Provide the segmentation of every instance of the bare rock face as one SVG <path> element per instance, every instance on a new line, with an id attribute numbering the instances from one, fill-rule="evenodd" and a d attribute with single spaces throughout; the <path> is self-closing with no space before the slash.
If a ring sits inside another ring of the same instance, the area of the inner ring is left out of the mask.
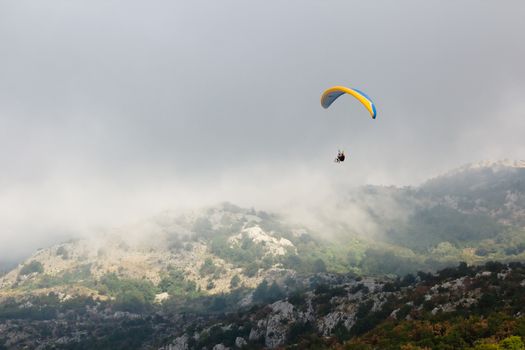
<path id="1" fill-rule="evenodd" d="M 297 312 L 294 312 L 294 306 L 286 300 L 280 300 L 268 306 L 271 310 L 269 314 L 264 318 L 258 320 L 257 325 L 250 330 L 249 341 L 259 341 L 263 339 L 266 347 L 272 349 L 284 344 L 286 340 L 286 337 L 290 324 L 296 321 L 298 317 Z"/>
<path id="2" fill-rule="evenodd" d="M 289 251 L 297 252 L 294 246 L 288 239 L 275 237 L 269 233 L 265 232 L 260 226 L 254 226 L 243 229 L 237 236 L 233 236 L 229 239 L 229 243 L 233 245 L 239 245 L 242 239 L 245 237 L 253 241 L 254 243 L 262 245 L 267 255 L 277 256 L 278 255 L 285 255 Z"/>
<path id="3" fill-rule="evenodd" d="M 177 338 L 173 341 L 173 343 L 159 349 L 160 350 L 189 350 L 188 341 L 188 335 L 184 335 Z"/>
<path id="4" fill-rule="evenodd" d="M 342 322 L 348 330 L 354 325 L 355 321 L 354 322 L 355 316 L 355 311 L 352 313 L 348 313 L 341 311 L 336 311 L 328 314 L 318 323 L 318 327 L 322 334 L 326 336 L 330 335 L 337 325 Z"/>
<path id="5" fill-rule="evenodd" d="M 285 343 L 288 329 L 288 324 L 295 320 L 294 313 L 294 309 L 293 305 L 286 301 L 279 301 L 270 305 L 272 312 L 269 316 L 266 327 L 265 346 L 269 348 L 275 348 Z"/>
<path id="6" fill-rule="evenodd" d="M 247 341 L 242 337 L 237 337 L 235 341 L 235 345 L 237 348 L 241 348 L 246 345 L 247 345 Z"/>
<path id="7" fill-rule="evenodd" d="M 229 350 L 230 348 L 225 346 L 222 344 L 218 344 L 214 346 L 212 350 Z"/>
<path id="8" fill-rule="evenodd" d="M 256 326 L 251 329 L 249 336 L 249 340 L 252 341 L 257 341 L 264 337 L 266 332 L 266 325 L 267 321 L 266 319 L 262 319 L 258 321 Z"/>

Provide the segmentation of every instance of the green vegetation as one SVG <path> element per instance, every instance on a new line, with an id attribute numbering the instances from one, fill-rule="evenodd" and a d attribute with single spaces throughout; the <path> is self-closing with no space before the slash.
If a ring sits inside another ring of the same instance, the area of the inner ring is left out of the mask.
<path id="1" fill-rule="evenodd" d="M 234 275 L 231 280 L 230 283 L 230 288 L 234 289 L 238 287 L 239 287 L 241 280 L 239 276 L 238 275 Z"/>
<path id="2" fill-rule="evenodd" d="M 525 286 L 521 284 L 525 277 L 525 265 L 518 263 L 504 264 L 496 262 L 489 262 L 483 266 L 473 267 L 463 263 L 456 267 L 442 270 L 436 275 L 420 272 L 417 277 L 421 282 L 416 286 L 416 277 L 411 274 L 385 285 L 384 291 L 402 293 L 397 295 L 391 294 L 380 307 L 373 310 L 374 301 L 370 300 L 362 302 L 357 309 L 356 322 L 349 331 L 341 323 L 334 328 L 333 335 L 336 339 L 319 338 L 315 330 L 302 326 L 302 333 L 293 328 L 295 343 L 300 342 L 304 348 L 309 348 L 315 344 L 321 349 L 335 348 L 340 349 L 383 349 L 387 350 L 420 349 L 455 349 L 470 350 L 493 349 L 524 349 L 525 327 L 524 307 L 525 303 Z M 338 289 L 323 284 L 316 286 L 314 302 L 318 316 L 322 316 L 333 310 L 332 297 L 338 295 Z M 458 304 L 457 308 L 448 312 L 433 312 L 434 308 L 441 304 L 462 299 L 467 291 L 478 291 L 482 295 L 477 302 L 470 305 Z M 432 286 L 458 279 L 468 279 L 463 289 L 456 292 L 443 287 L 438 288 L 440 293 L 429 298 L 424 297 Z M 297 294 L 288 298 L 297 308 L 302 304 L 301 299 Z M 360 289 L 358 284 L 351 292 L 356 293 Z"/>
<path id="3" fill-rule="evenodd" d="M 20 270 L 19 274 L 23 276 L 24 275 L 28 275 L 32 273 L 43 273 L 44 271 L 43 265 L 38 261 L 34 260 L 29 263 L 23 266 Z"/>
<path id="4" fill-rule="evenodd" d="M 160 292 L 166 292 L 172 297 L 195 297 L 199 295 L 197 291 L 196 284 L 195 282 L 186 280 L 183 272 L 172 267 L 170 267 L 166 273 L 162 277 L 162 278 L 157 287 Z"/>
<path id="5" fill-rule="evenodd" d="M 87 297 L 61 301 L 55 293 L 32 299 L 22 307 L 20 303 L 10 298 L 0 305 L 0 320 L 53 320 L 59 318 L 74 322 L 80 318 L 87 320 L 93 317 L 93 307 L 106 315 L 105 310 L 121 310 L 140 314 L 124 321 L 113 320 L 114 325 L 96 331 L 97 337 L 86 337 L 80 342 L 83 346 L 87 344 L 117 348 L 124 342 L 130 347 L 142 347 L 155 336 L 160 326 L 172 327 L 161 315 L 182 315 L 189 320 L 202 320 L 193 325 L 187 320 L 186 331 L 199 332 L 199 338 L 191 340 L 191 347 L 208 348 L 219 342 L 231 347 L 239 335 L 246 339 L 257 321 L 267 317 L 271 310 L 267 305 L 278 300 L 288 300 L 296 310 L 304 312 L 311 306 L 317 320 L 340 307 L 340 299 L 358 293 L 363 297 L 356 306 L 355 322 L 349 330 L 341 320 L 328 337 L 321 336 L 314 323 L 293 319 L 282 321 L 288 328 L 286 337 L 289 348 L 344 349 L 383 349 L 387 350 L 442 349 L 476 350 L 489 349 L 522 349 L 525 335 L 525 286 L 521 284 L 525 278 L 525 264 L 490 262 L 482 266 L 472 266 L 462 263 L 455 267 L 444 269 L 435 274 L 423 272 L 394 279 L 384 286 L 381 303 L 377 304 L 376 292 L 368 289 L 362 281 L 349 285 L 334 283 L 321 275 L 308 276 L 309 288 L 303 289 L 290 278 L 282 285 L 265 279 L 253 292 L 254 305 L 247 309 L 238 309 L 239 302 L 251 291 L 238 287 L 232 293 L 212 296 L 199 295 L 195 290 L 195 285 L 185 280 L 183 272 L 171 267 L 157 287 L 148 281 L 118 277 L 115 273 L 104 276 L 96 287 L 113 298 L 107 302 L 96 302 Z M 464 298 L 470 292 L 479 293 L 477 301 L 470 304 L 458 304 L 452 311 L 434 311 L 438 306 Z M 174 295 L 164 305 L 152 305 L 154 294 L 161 291 L 171 291 Z M 455 290 L 446 284 L 459 279 L 464 282 L 464 290 Z M 262 348 L 261 339 L 248 343 L 248 348 Z M 438 293 L 428 293 L 436 285 Z M 84 327 L 85 323 L 80 322 L 76 325 Z M 130 339 L 120 339 L 121 335 Z M 179 316 L 173 318 L 180 322 Z"/>
<path id="6" fill-rule="evenodd" d="M 201 277 L 209 276 L 217 274 L 220 274 L 221 270 L 216 266 L 211 258 L 206 258 L 203 264 L 199 270 L 199 273 Z"/>
<path id="7" fill-rule="evenodd" d="M 475 350 L 486 350 L 490 349 L 499 350 L 513 349 L 520 350 L 525 349 L 523 341 L 525 325 L 525 319 L 509 317 L 501 313 L 494 312 L 486 318 L 481 318 L 477 316 L 464 317 L 454 317 L 444 320 L 417 320 L 396 322 L 390 321 L 383 323 L 365 335 L 352 339 L 346 343 L 344 349 L 370 349 L 379 348 L 387 350 L 392 349 L 452 349 Z"/>
<path id="8" fill-rule="evenodd" d="M 300 273 L 332 272 L 362 275 L 402 275 L 419 271 L 435 271 L 465 261 L 471 264 L 480 264 L 492 260 L 525 260 L 525 229 L 520 228 L 520 215 L 513 215 L 508 206 L 503 209 L 490 203 L 494 201 L 503 207 L 510 189 L 518 194 L 513 200 L 519 210 L 523 197 L 522 172 L 518 174 L 501 172 L 496 174 L 474 174 L 473 182 L 458 175 L 459 188 L 454 177 L 429 182 L 420 188 L 402 188 L 369 186 L 353 191 L 350 201 L 352 205 L 359 205 L 376 227 L 372 235 L 364 235 L 359 229 L 337 219 L 332 222 L 326 222 L 326 230 L 330 232 L 330 239 L 321 232 L 304 232 L 299 235 L 277 215 L 255 210 L 245 210 L 227 203 L 223 204 L 221 210 L 227 213 L 219 221 L 212 224 L 209 218 L 217 212 L 213 209 L 193 222 L 191 228 L 195 233 L 193 239 L 204 241 L 215 255 L 242 269 L 245 276 L 254 277 L 261 270 L 276 266 L 292 269 Z M 286 238 L 295 245 L 284 256 L 267 254 L 264 243 L 255 242 L 242 229 L 256 225 L 276 238 Z M 218 274 L 212 265 L 207 263 L 202 267 L 201 276 Z M 498 222 L 505 217 L 505 224 Z M 498 185 L 492 186 L 490 181 L 494 181 Z M 232 234 L 237 236 L 235 240 L 231 240 Z"/>
<path id="9" fill-rule="evenodd" d="M 425 192 L 406 189 L 387 189 L 371 186 L 363 192 L 365 196 L 370 196 L 371 206 L 369 210 L 384 234 L 379 234 L 371 240 L 361 238 L 345 231 L 341 232 L 339 238 L 321 239 L 319 234 L 306 232 L 300 235 L 292 234 L 291 229 L 284 224 L 278 216 L 260 212 L 252 212 L 260 218 L 256 224 L 277 238 L 283 237 L 291 241 L 296 249 L 291 249 L 283 256 L 275 256 L 267 255 L 263 244 L 256 243 L 244 233 L 236 243 L 229 240 L 232 234 L 239 234 L 243 226 L 256 225 L 243 219 L 237 220 L 224 219 L 220 226 L 213 227 L 208 219 L 197 219 L 193 227 L 197 232 L 196 236 L 208 243 L 213 254 L 231 263 L 244 269 L 243 274 L 249 277 L 255 276 L 260 269 L 266 269 L 275 265 L 295 270 L 300 273 L 330 272 L 375 275 L 402 275 L 419 271 L 434 271 L 456 264 L 460 261 L 479 264 L 491 260 L 525 259 L 525 230 L 502 225 L 486 214 L 466 213 L 444 205 L 421 205 L 422 198 L 428 201 L 431 195 Z M 387 212 L 375 211 L 374 202 L 393 201 L 404 207 L 407 213 L 411 213 L 405 221 Z M 218 273 L 208 261 L 202 268 L 202 276 Z"/>
<path id="10" fill-rule="evenodd" d="M 344 244 L 340 244 L 317 238 L 309 234 L 305 233 L 298 237 L 292 236 L 287 238 L 293 243 L 297 250 L 297 254 L 290 253 L 279 259 L 284 267 L 296 270 L 301 273 L 332 272 L 337 272 L 341 273 L 350 272 L 354 272 L 354 267 L 347 262 L 347 257 L 350 251 L 356 248 L 355 240 L 351 240 Z"/>
<path id="11" fill-rule="evenodd" d="M 21 307 L 21 303 L 14 298 L 9 298 L 0 303 L 0 321 L 5 320 L 23 319 L 28 320 L 48 320 L 56 318 L 57 313 L 63 312 L 73 313 L 82 315 L 86 314 L 86 307 L 92 307 L 95 303 L 90 297 L 82 296 L 76 296 L 69 299 L 61 301 L 56 293 L 50 293 L 47 295 L 33 296 Z"/>
<path id="12" fill-rule="evenodd" d="M 157 289 L 150 281 L 125 278 L 119 278 L 116 274 L 112 273 L 102 277 L 99 283 L 98 288 L 100 293 L 109 295 L 115 299 L 115 306 L 118 310 L 134 312 L 144 312 L 150 308 L 155 296 Z"/>
<path id="13" fill-rule="evenodd" d="M 197 219 L 193 225 L 192 230 L 195 234 L 195 238 L 197 239 L 198 238 L 209 239 L 215 236 L 215 233 L 212 227 L 212 225 L 208 218 L 204 217 L 201 217 Z"/>
<path id="14" fill-rule="evenodd" d="M 189 313 L 202 316 L 206 316 L 228 312 L 234 312 L 238 311 L 238 305 L 241 299 L 247 296 L 251 291 L 244 288 L 238 288 L 227 294 L 210 295 L 200 294 L 192 298 L 182 297 L 172 297 L 158 307 L 163 311 L 171 313 Z"/>
<path id="15" fill-rule="evenodd" d="M 432 207 L 419 209 L 410 217 L 406 225 L 396 228 L 390 229 L 387 239 L 392 243 L 404 246 L 419 252 L 425 251 L 429 247 L 438 245 L 441 242 L 450 242 L 456 246 L 466 242 L 475 241 L 493 237 L 503 230 L 503 226 L 487 215 L 462 213 L 454 209 L 440 205 Z"/>
<path id="16" fill-rule="evenodd" d="M 231 244 L 228 240 L 228 236 L 226 235 L 220 234 L 212 239 L 210 243 L 211 245 L 211 252 L 225 260 L 243 268 L 247 268 L 252 263 L 256 263 L 258 267 L 262 264 L 262 260 L 264 256 L 264 248 L 259 244 L 254 243 L 248 236 L 244 235 L 238 244 Z"/>
<path id="17" fill-rule="evenodd" d="M 61 256 L 64 260 L 67 260 L 69 258 L 69 254 L 66 248 L 62 246 L 61 246 L 57 248 L 56 253 L 57 256 Z"/>
<path id="18" fill-rule="evenodd" d="M 56 286 L 69 286 L 77 284 L 83 285 L 87 287 L 93 287 L 94 283 L 91 277 L 91 264 L 84 264 L 86 265 L 81 265 L 77 268 L 73 270 L 64 272 L 62 274 L 54 275 L 42 274 L 37 278 L 26 283 L 21 286 L 21 289 L 28 291 L 41 288 L 48 288 Z"/>
<path id="19" fill-rule="evenodd" d="M 253 294 L 253 302 L 257 303 L 268 304 L 285 297 L 285 294 L 278 285 L 278 284 L 274 282 L 269 286 L 267 280 L 263 280 L 255 290 Z"/>

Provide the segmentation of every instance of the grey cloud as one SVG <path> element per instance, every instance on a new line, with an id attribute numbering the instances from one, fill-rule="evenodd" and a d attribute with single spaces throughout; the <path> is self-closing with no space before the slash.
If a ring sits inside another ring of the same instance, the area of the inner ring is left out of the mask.
<path id="1" fill-rule="evenodd" d="M 525 8 L 523 1 L 492 2 L 470 1 L 285 1 L 180 1 L 0 2 L 0 163 L 0 204 L 13 210 L 0 221 L 0 227 L 3 246 L 16 245 L 11 237 L 39 237 L 121 220 L 182 202 L 192 203 L 234 200 L 248 205 L 271 207 L 272 197 L 281 204 L 287 198 L 312 198 L 319 183 L 358 185 L 364 183 L 413 184 L 465 162 L 488 158 L 522 158 L 525 147 L 522 136 L 524 111 L 521 100 L 525 89 L 525 24 L 522 19 Z M 334 83 L 355 86 L 371 94 L 379 109 L 378 120 L 371 121 L 362 107 L 350 99 L 342 99 L 326 111 L 319 106 L 319 94 Z M 340 146 L 352 155 L 344 167 L 335 168 L 330 161 Z M 36 216 L 43 224 L 35 226 L 26 224 Z M 112 204 L 101 209 L 99 203 Z"/>

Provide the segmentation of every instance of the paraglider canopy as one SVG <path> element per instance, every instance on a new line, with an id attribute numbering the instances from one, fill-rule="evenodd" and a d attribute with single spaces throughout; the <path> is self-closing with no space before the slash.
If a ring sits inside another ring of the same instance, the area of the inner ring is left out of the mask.
<path id="1" fill-rule="evenodd" d="M 369 112 L 372 118 L 375 119 L 377 114 L 375 106 L 371 100 L 366 94 L 359 90 L 342 86 L 334 86 L 324 91 L 321 97 L 321 104 L 325 109 L 329 107 L 336 99 L 345 93 L 351 95 L 361 102 Z"/>

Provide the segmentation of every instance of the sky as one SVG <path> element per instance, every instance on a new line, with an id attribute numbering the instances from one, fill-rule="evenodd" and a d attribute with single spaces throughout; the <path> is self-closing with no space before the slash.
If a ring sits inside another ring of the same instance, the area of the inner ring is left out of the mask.
<path id="1" fill-rule="evenodd" d="M 372 184 L 414 185 L 462 164 L 487 159 L 524 159 L 525 149 L 525 20 L 525 1 L 446 1 L 252 0 L 136 1 L 132 0 L 50 1 L 0 0 L 0 255 L 7 259 L 80 232 L 91 232 L 110 225 L 118 225 L 168 208 L 201 206 L 224 200 L 264 209 L 311 202 L 341 186 Z M 376 102 L 378 119 L 372 121 L 363 107 L 346 95 L 325 111 L 319 104 L 320 93 L 334 84 L 362 89 Z M 349 156 L 343 166 L 332 163 L 338 149 L 344 149 Z"/>

